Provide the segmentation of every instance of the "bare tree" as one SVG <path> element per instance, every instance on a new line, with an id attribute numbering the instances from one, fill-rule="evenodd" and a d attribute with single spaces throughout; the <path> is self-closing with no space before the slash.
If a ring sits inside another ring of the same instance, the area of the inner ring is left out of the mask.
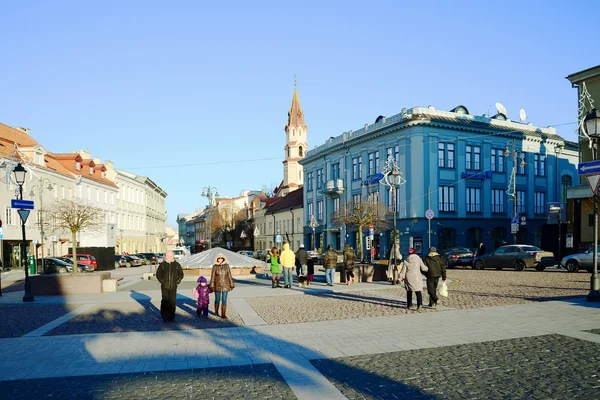
<path id="1" fill-rule="evenodd" d="M 356 227 L 359 233 L 358 238 L 358 247 L 357 251 L 361 260 L 362 258 L 362 247 L 363 249 L 362 236 L 363 228 L 372 224 L 376 232 L 386 228 L 388 224 L 387 221 L 388 211 L 384 205 L 377 201 L 373 201 L 372 197 L 362 196 L 359 201 L 352 200 L 345 203 L 341 204 L 339 209 L 333 214 L 332 219 L 333 224 L 337 226 L 348 225 L 352 225 Z"/>
<path id="2" fill-rule="evenodd" d="M 73 250 L 73 272 L 78 274 L 77 261 L 77 232 L 98 233 L 102 232 L 104 217 L 104 212 L 98 208 L 79 200 L 64 199 L 51 204 L 44 212 L 46 221 L 52 221 L 52 230 L 60 232 L 70 232 Z"/>

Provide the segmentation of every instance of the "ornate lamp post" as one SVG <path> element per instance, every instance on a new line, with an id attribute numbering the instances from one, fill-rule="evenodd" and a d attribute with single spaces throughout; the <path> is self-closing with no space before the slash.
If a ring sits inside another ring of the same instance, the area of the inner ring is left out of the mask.
<path id="1" fill-rule="evenodd" d="M 311 215 L 310 228 L 312 228 L 313 234 L 312 236 L 313 240 L 313 250 L 317 251 L 316 250 L 316 241 L 315 230 L 319 225 L 314 215 Z"/>
<path id="2" fill-rule="evenodd" d="M 593 195 L 594 207 L 594 211 L 593 256 L 593 267 L 590 285 L 590 291 L 587 297 L 587 302 L 600 302 L 600 287 L 598 275 L 598 192 L 594 191 Z M 593 160 L 597 160 L 597 146 L 598 136 L 600 133 L 600 111 L 594 108 L 590 113 L 586 115 L 584 120 L 587 133 L 591 142 L 592 142 Z"/>
<path id="3" fill-rule="evenodd" d="M 34 298 L 31 292 L 31 284 L 29 276 L 29 271 L 27 265 L 27 253 L 26 230 L 25 226 L 26 218 L 25 219 L 21 216 L 22 237 L 21 254 L 21 260 L 23 267 L 25 271 L 25 286 L 24 284 L 25 293 L 23 299 L 24 302 L 33 302 Z M 23 185 L 25 181 L 25 177 L 27 172 L 25 168 L 19 162 L 13 170 L 14 177 L 15 181 L 19 187 L 19 200 L 23 200 Z"/>
<path id="4" fill-rule="evenodd" d="M 207 239 L 208 241 L 208 249 L 212 249 L 212 232 L 211 219 L 211 215 L 213 204 L 213 200 L 215 196 L 218 197 L 219 195 L 215 187 L 207 186 L 209 187 L 204 187 L 201 193 L 201 197 L 205 197 L 208 199 L 208 203 L 209 209 L 207 215 L 207 224 L 206 224 L 208 231 Z"/>
<path id="5" fill-rule="evenodd" d="M 510 196 L 512 196 L 513 204 L 513 214 L 511 220 L 511 228 L 513 236 L 513 243 L 516 244 L 517 242 L 516 236 L 519 228 L 517 214 L 516 180 L 517 164 L 517 159 L 520 152 L 516 150 L 516 143 L 514 139 L 507 143 L 506 148 L 504 154 L 507 157 L 512 154 L 513 162 L 513 166 L 511 176 L 506 193 Z M 524 168 L 526 164 L 522 158 L 519 167 Z M 513 224 L 515 219 L 517 218 L 516 229 L 513 228 Z M 512 146 L 512 150 L 513 151 L 509 150 L 509 146 Z"/>
<path id="6" fill-rule="evenodd" d="M 398 277 L 398 272 L 395 253 L 396 253 L 396 246 L 398 246 L 398 251 L 400 251 L 399 242 L 399 238 L 396 226 L 397 201 L 396 196 L 396 188 L 407 182 L 402 177 L 395 160 L 393 156 L 389 154 L 383 173 L 384 177 L 383 181 L 384 185 L 389 186 L 391 200 L 393 204 L 393 246 L 390 254 L 394 261 L 393 268 L 393 275 L 392 284 L 395 285 Z"/>
<path id="7" fill-rule="evenodd" d="M 42 273 L 44 273 L 44 269 L 45 265 L 44 260 L 44 239 L 45 231 L 44 233 L 43 214 L 43 192 L 45 189 L 49 191 L 55 190 L 52 183 L 48 178 L 39 178 L 38 183 L 33 186 L 30 191 L 30 197 L 35 195 L 34 188 L 38 191 L 40 203 L 40 219 L 38 222 L 40 230 L 41 238 L 41 246 L 42 260 L 41 264 L 42 268 Z M 49 186 L 45 187 L 43 185 L 46 180 Z"/>

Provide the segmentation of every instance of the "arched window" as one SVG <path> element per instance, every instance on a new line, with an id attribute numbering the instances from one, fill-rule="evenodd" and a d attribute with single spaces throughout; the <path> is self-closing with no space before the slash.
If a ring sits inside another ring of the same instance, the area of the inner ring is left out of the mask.
<path id="1" fill-rule="evenodd" d="M 301 145 L 299 148 L 299 156 L 302 157 L 303 157 L 303 148 Z"/>
<path id="2" fill-rule="evenodd" d="M 286 146 L 286 157 L 289 158 L 290 158 L 290 150 L 289 146 Z"/>
<path id="3" fill-rule="evenodd" d="M 561 197 L 560 201 L 563 202 L 563 203 L 567 201 L 567 191 L 571 186 L 572 188 L 572 177 L 568 175 L 563 175 L 561 178 Z"/>

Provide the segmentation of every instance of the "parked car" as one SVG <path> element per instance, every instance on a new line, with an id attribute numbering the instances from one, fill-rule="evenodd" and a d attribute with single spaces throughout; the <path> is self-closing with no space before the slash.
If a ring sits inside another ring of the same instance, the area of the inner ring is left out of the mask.
<path id="1" fill-rule="evenodd" d="M 475 257 L 473 267 L 473 269 L 483 270 L 485 268 L 494 268 L 498 270 L 505 268 L 513 268 L 518 271 L 522 271 L 526 268 L 534 268 L 538 271 L 542 271 L 548 266 L 557 265 L 552 252 L 545 251 L 537 247 L 529 245 L 507 245 L 502 246 L 490 253 L 480 256 Z"/>
<path id="2" fill-rule="evenodd" d="M 268 252 L 267 250 L 257 250 L 255 256 L 256 259 L 263 261 L 266 259 Z"/>
<path id="3" fill-rule="evenodd" d="M 312 259 L 315 264 L 318 264 L 319 258 L 322 255 L 317 251 L 313 250 L 309 250 L 308 252 L 307 250 L 308 256 L 311 260 Z"/>
<path id="4" fill-rule="evenodd" d="M 73 262 L 70 263 L 58 258 L 44 258 L 43 273 L 46 274 L 62 274 L 69 273 L 73 272 Z M 79 272 L 94 272 L 93 266 L 85 264 L 78 263 Z M 38 268 L 42 268 L 42 258 L 37 259 Z"/>
<path id="5" fill-rule="evenodd" d="M 577 272 L 581 269 L 586 270 L 591 273 L 593 269 L 593 247 L 592 247 L 582 253 L 578 253 L 569 255 L 562 258 L 560 265 L 565 268 L 569 272 Z"/>
<path id="6" fill-rule="evenodd" d="M 94 270 L 97 269 L 98 265 L 97 266 L 97 261 L 93 255 L 89 254 L 77 254 L 77 261 L 78 265 L 79 263 L 93 266 Z M 64 257 L 71 258 L 72 260 L 73 256 L 72 254 L 68 254 L 63 256 Z"/>
<path id="7" fill-rule="evenodd" d="M 143 265 L 143 261 L 139 258 L 138 257 L 133 255 L 128 255 L 130 256 L 124 256 L 126 261 L 129 265 L 129 267 L 133 266 L 134 267 L 138 267 L 142 265 Z"/>
<path id="8" fill-rule="evenodd" d="M 319 254 L 315 262 L 315 264 L 319 265 L 323 265 L 323 260 L 326 252 L 322 253 L 324 254 Z M 343 263 L 343 251 L 336 251 L 337 257 L 337 263 Z"/>
<path id="9" fill-rule="evenodd" d="M 236 253 L 242 255 L 249 257 L 254 258 L 254 252 L 249 250 L 241 250 Z"/>
<path id="10" fill-rule="evenodd" d="M 165 254 L 163 253 L 157 253 L 157 263 L 160 263 L 164 261 Z"/>
<path id="11" fill-rule="evenodd" d="M 143 262 L 147 265 L 150 264 L 156 264 L 157 262 L 157 255 L 153 253 L 139 253 L 134 255 L 138 257 L 139 258 L 141 258 Z"/>
<path id="12" fill-rule="evenodd" d="M 126 257 L 121 255 L 115 255 L 115 259 L 114 263 L 115 269 L 122 267 L 130 268 L 131 264 L 127 262 Z"/>
<path id="13" fill-rule="evenodd" d="M 474 258 L 476 256 L 469 248 L 456 247 L 449 249 L 442 254 L 446 267 L 447 268 L 454 268 L 457 266 L 467 266 L 472 267 Z"/>

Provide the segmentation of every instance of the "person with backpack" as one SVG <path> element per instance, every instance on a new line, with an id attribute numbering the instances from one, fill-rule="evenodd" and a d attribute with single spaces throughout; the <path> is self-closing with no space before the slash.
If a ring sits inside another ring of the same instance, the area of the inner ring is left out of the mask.
<path id="1" fill-rule="evenodd" d="M 429 307 L 436 309 L 439 300 L 437 290 L 439 279 L 441 276 L 444 283 L 447 277 L 445 263 L 437 252 L 436 247 L 431 247 L 427 256 L 424 261 L 424 263 L 428 269 L 425 274 L 427 279 L 427 289 L 429 296 Z"/>

